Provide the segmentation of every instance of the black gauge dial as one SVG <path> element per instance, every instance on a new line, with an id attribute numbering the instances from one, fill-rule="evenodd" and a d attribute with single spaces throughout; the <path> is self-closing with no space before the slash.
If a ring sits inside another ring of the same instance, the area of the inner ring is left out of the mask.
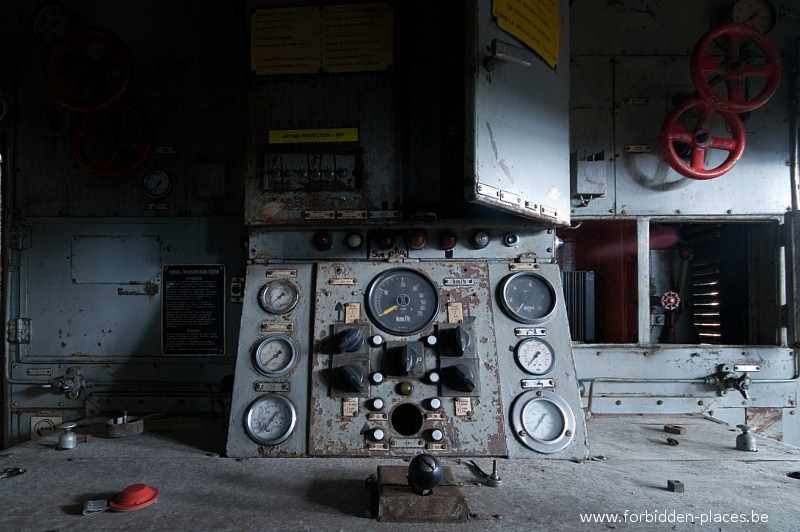
<path id="1" fill-rule="evenodd" d="M 439 311 L 439 293 L 435 284 L 426 276 L 415 270 L 404 268 L 395 268 L 383 272 L 375 277 L 370 284 L 367 296 L 367 309 L 374 324 L 388 333 L 403 336 L 415 334 L 425 329 L 433 323 Z"/>
<path id="2" fill-rule="evenodd" d="M 503 280 L 500 287 L 501 304 L 510 317 L 516 321 L 528 324 L 538 323 L 547 318 L 554 308 L 556 299 L 554 291 L 550 283 L 538 274 L 526 271 L 522 271 L 510 275 Z"/>

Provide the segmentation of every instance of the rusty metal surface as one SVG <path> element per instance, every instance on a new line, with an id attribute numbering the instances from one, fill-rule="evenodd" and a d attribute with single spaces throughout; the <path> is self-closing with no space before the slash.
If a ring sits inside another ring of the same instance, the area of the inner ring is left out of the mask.
<path id="1" fill-rule="evenodd" d="M 424 496 L 413 493 L 406 479 L 407 466 L 378 466 L 378 483 L 379 495 L 377 520 L 388 522 L 399 522 L 458 523 L 468 521 L 470 513 L 467 501 L 454 476 L 450 467 L 443 467 L 443 478 L 439 485 L 433 489 L 431 494 Z"/>
<path id="2" fill-rule="evenodd" d="M 436 263 L 403 264 L 424 273 L 439 286 L 440 311 L 435 323 L 440 324 L 446 321 L 446 303 L 461 303 L 465 317 L 474 327 L 481 394 L 471 397 L 472 410 L 465 416 L 456 415 L 456 398 L 442 397 L 442 409 L 435 412 L 425 408 L 426 401 L 441 395 L 438 386 L 429 384 L 422 378 L 389 377 L 380 385 L 370 385 L 365 397 L 380 397 L 385 401 L 384 416 L 380 418 L 367 408 L 363 400 L 355 416 L 343 416 L 342 396 L 331 393 L 330 372 L 335 356 L 325 346 L 334 325 L 342 320 L 337 308 L 351 302 L 363 302 L 369 281 L 379 273 L 391 267 L 385 263 L 341 263 L 321 264 L 317 266 L 314 326 L 314 349 L 311 358 L 311 392 L 309 408 L 309 454 L 324 456 L 412 456 L 424 450 L 441 455 L 504 455 L 506 451 L 503 406 L 499 384 L 497 352 L 490 319 L 493 308 L 486 263 L 472 262 Z M 363 310 L 359 322 L 368 325 L 369 335 L 380 334 L 386 339 L 384 345 L 369 350 L 368 374 L 377 371 L 385 372 L 385 344 L 423 339 L 437 332 L 436 324 L 410 337 L 397 337 L 370 326 L 367 314 Z M 399 405 L 415 405 L 423 417 L 421 428 L 410 435 L 399 434 L 393 426 L 392 416 Z M 440 370 L 441 364 L 435 348 L 424 347 L 424 367 L 430 370 Z M 382 428 L 387 436 L 385 446 L 370 445 L 365 437 L 368 429 Z M 444 278 L 471 278 L 477 282 L 472 286 L 444 287 Z M 414 383 L 413 393 L 405 396 L 398 394 L 395 386 L 406 380 Z M 444 439 L 439 445 L 424 436 L 433 428 L 444 431 Z M 329 282 L 337 278 L 358 278 L 358 287 L 344 286 Z"/>

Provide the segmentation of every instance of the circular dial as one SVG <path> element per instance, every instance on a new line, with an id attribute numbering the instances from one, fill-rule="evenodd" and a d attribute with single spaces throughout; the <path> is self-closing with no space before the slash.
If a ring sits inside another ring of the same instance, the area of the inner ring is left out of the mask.
<path id="1" fill-rule="evenodd" d="M 511 413 L 511 422 L 517 438 L 527 447 L 535 451 L 548 454 L 560 451 L 567 447 L 574 437 L 576 425 L 574 414 L 565 399 L 551 391 L 539 391 L 529 390 L 519 395 L 513 403 Z"/>
<path id="2" fill-rule="evenodd" d="M 254 363 L 257 369 L 263 374 L 269 377 L 278 377 L 286 374 L 293 368 L 297 360 L 297 347 L 293 340 L 288 336 L 281 334 L 271 334 L 262 339 L 255 349 L 254 358 Z"/>
<path id="3" fill-rule="evenodd" d="M 256 399 L 249 407 L 245 416 L 245 425 L 249 436 L 257 443 L 264 445 L 276 445 L 286 440 L 294 429 L 297 419 L 295 407 L 288 399 L 283 396 L 275 394 L 267 394 Z"/>
<path id="4" fill-rule="evenodd" d="M 551 346 L 544 341 L 538 338 L 528 338 L 519 343 L 516 349 L 516 358 L 521 368 L 526 372 L 533 375 L 543 375 L 549 372 L 552 368 L 555 361 L 555 354 Z"/>
<path id="5" fill-rule="evenodd" d="M 297 304 L 299 297 L 299 293 L 295 284 L 288 280 L 283 279 L 271 280 L 261 288 L 259 295 L 259 302 L 262 308 L 267 312 L 273 314 L 284 314 L 290 312 Z"/>
<path id="6" fill-rule="evenodd" d="M 555 306 L 555 293 L 549 282 L 539 275 L 531 272 L 524 271 L 511 274 L 502 281 L 500 288 L 502 306 L 512 319 L 519 322 L 529 324 L 541 322 L 552 312 Z"/>
<path id="7" fill-rule="evenodd" d="M 168 195 L 172 189 L 172 180 L 165 172 L 158 170 L 147 173 L 144 178 L 143 185 L 144 193 L 149 197 L 155 199 L 159 199 Z"/>
<path id="8" fill-rule="evenodd" d="M 731 18 L 734 23 L 745 24 L 754 28 L 762 33 L 767 33 L 774 26 L 776 19 L 776 13 L 774 8 L 771 3 L 765 0 L 738 0 L 733 6 L 731 12 Z"/>
<path id="9" fill-rule="evenodd" d="M 557 439 L 563 433 L 565 425 L 563 416 L 559 408 L 551 401 L 538 399 L 534 399 L 526 403 L 522 410 L 522 426 L 529 436 L 541 442 L 551 442 Z"/>
<path id="10" fill-rule="evenodd" d="M 371 281 L 367 296 L 367 309 L 375 325 L 387 332 L 401 336 L 414 334 L 423 330 L 432 324 L 439 312 L 439 294 L 436 285 L 426 276 L 415 270 L 404 268 L 396 268 L 382 272 Z"/>

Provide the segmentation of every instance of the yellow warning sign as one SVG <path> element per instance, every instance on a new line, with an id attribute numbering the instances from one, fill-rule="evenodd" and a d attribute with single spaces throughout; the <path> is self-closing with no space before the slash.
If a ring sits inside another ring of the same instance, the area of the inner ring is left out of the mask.
<path id="1" fill-rule="evenodd" d="M 269 130 L 269 144 L 306 143 L 341 142 L 358 142 L 358 128 L 327 128 L 323 129 L 303 129 L 281 130 Z"/>
<path id="2" fill-rule="evenodd" d="M 552 68 L 556 68 L 558 62 L 559 48 L 559 23 L 558 0 L 493 0 L 493 14 L 497 19 L 498 26 L 505 31 L 518 38 L 529 46 L 547 62 Z"/>

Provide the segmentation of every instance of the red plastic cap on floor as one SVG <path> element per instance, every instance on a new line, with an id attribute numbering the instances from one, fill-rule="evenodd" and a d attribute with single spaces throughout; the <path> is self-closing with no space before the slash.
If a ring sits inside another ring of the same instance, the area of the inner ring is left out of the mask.
<path id="1" fill-rule="evenodd" d="M 127 487 L 121 492 L 115 495 L 109 502 L 111 508 L 116 511 L 127 511 L 140 509 L 156 502 L 159 496 L 159 489 L 142 484 L 135 484 Z"/>

